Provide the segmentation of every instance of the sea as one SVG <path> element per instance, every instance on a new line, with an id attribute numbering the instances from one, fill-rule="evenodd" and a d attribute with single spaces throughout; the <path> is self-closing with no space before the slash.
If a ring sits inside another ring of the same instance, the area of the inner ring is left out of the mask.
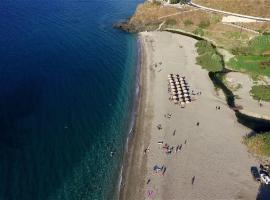
<path id="1" fill-rule="evenodd" d="M 124 20 L 134 12 L 138 3 L 142 4 L 143 0 L 0 0 L 0 200 L 111 200 L 117 197 L 126 143 L 132 127 L 136 97 L 138 93 L 138 43 L 136 35 L 123 32 L 112 27 L 114 23 Z"/>

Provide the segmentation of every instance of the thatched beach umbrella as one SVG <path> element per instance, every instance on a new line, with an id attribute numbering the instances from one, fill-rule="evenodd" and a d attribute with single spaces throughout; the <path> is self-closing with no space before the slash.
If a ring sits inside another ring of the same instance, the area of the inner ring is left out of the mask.
<path id="1" fill-rule="evenodd" d="M 185 105 L 185 102 L 181 101 L 180 103 L 181 105 Z"/>
<path id="2" fill-rule="evenodd" d="M 180 83 L 186 84 L 186 81 L 182 80 L 180 80 Z"/>
<path id="3" fill-rule="evenodd" d="M 174 99 L 176 100 L 173 100 L 176 105 L 178 102 L 178 100 Z"/>
<path id="4" fill-rule="evenodd" d="M 188 94 L 184 94 L 184 97 L 189 97 L 189 95 Z"/>

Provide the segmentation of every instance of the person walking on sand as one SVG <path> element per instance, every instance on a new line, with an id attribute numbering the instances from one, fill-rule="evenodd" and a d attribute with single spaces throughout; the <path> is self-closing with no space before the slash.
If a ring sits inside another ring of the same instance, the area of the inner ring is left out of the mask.
<path id="1" fill-rule="evenodd" d="M 192 183 L 193 186 L 195 180 L 195 176 L 193 176 L 192 179 L 191 183 Z"/>
<path id="2" fill-rule="evenodd" d="M 162 174 L 163 175 L 164 175 L 166 171 L 166 167 L 164 167 Z"/>
<path id="3" fill-rule="evenodd" d="M 199 126 L 200 123 L 198 121 L 196 125 Z"/>

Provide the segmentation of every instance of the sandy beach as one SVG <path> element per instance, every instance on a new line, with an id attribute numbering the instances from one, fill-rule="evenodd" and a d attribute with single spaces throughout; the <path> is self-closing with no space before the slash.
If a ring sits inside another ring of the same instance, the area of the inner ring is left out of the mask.
<path id="1" fill-rule="evenodd" d="M 209 200 L 214 199 L 256 199 L 259 183 L 255 182 L 250 173 L 250 166 L 258 166 L 258 162 L 248 153 L 246 148 L 241 142 L 243 136 L 251 131 L 237 122 L 233 111 L 228 108 L 225 101 L 217 97 L 214 87 L 208 76 L 208 72 L 196 64 L 196 57 L 195 40 L 191 38 L 166 32 L 144 32 L 139 35 L 142 47 L 141 66 L 141 89 L 139 110 L 134 134 L 130 139 L 128 152 L 126 156 L 120 195 L 120 199 L 127 200 L 154 199 L 158 200 L 201 199 Z M 171 73 L 185 76 L 192 90 L 202 93 L 196 96 L 196 100 L 182 108 L 169 101 L 167 74 Z M 181 145 L 181 149 L 177 153 L 173 150 L 171 154 L 166 154 L 163 147 L 165 143 L 174 148 Z M 155 165 L 166 168 L 164 174 L 152 170 Z M 161 131 L 156 127 L 161 124 Z M 220 110 L 216 110 L 216 106 L 220 106 Z M 168 119 L 168 114 L 172 115 Z"/>

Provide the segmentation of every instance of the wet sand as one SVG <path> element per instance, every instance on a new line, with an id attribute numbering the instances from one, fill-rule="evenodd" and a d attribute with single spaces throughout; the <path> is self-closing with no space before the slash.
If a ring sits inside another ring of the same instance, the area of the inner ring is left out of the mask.
<path id="1" fill-rule="evenodd" d="M 196 64 L 196 51 L 195 46 L 196 40 L 183 36 L 166 32 L 145 32 L 140 34 L 142 49 L 141 64 L 141 89 L 139 110 L 135 130 L 129 142 L 129 150 L 125 157 L 125 165 L 120 195 L 120 199 L 126 200 L 155 199 L 175 200 L 180 199 L 256 199 L 259 185 L 251 178 L 250 167 L 259 163 L 248 153 L 245 147 L 241 142 L 242 136 L 251 131 L 238 123 L 233 111 L 228 108 L 226 102 L 217 97 L 214 87 L 208 76 L 208 72 Z M 192 90 L 203 93 L 197 96 L 197 100 L 190 103 L 183 109 L 169 101 L 167 77 L 171 73 L 177 73 L 185 77 Z M 181 150 L 167 155 L 159 142 L 173 146 L 182 145 Z M 167 167 L 164 175 L 152 171 L 155 165 Z M 173 114 L 170 119 L 164 116 L 169 113 Z M 156 129 L 158 124 L 162 126 L 161 130 Z M 220 110 L 216 110 L 216 106 L 220 106 Z M 144 149 L 150 149 L 145 154 Z M 195 124 L 199 122 L 199 127 Z"/>

